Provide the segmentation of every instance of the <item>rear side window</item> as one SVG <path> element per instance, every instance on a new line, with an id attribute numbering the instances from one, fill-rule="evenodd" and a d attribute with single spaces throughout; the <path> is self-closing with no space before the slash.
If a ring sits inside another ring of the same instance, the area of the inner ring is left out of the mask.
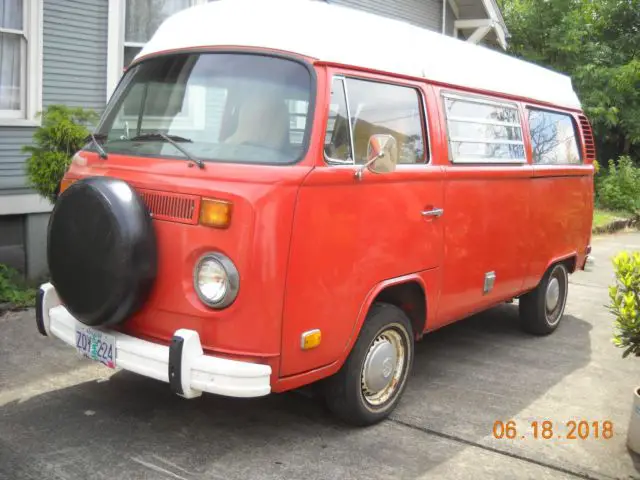
<path id="1" fill-rule="evenodd" d="M 493 101 L 478 97 L 444 94 L 445 113 L 447 122 L 450 158 L 453 163 L 525 163 L 526 161 L 519 111 L 516 104 Z"/>
<path id="2" fill-rule="evenodd" d="M 325 153 L 329 161 L 334 160 L 351 163 L 366 164 L 369 140 L 372 135 L 381 134 L 391 134 L 398 144 L 398 164 L 426 163 L 425 139 L 423 134 L 421 109 L 422 105 L 419 92 L 415 88 L 351 78 L 334 79 L 325 141 Z"/>
<path id="3" fill-rule="evenodd" d="M 528 116 L 534 164 L 549 164 L 553 165 L 564 164 L 581 164 L 581 159 L 578 146 L 576 127 L 572 117 L 567 114 L 535 109 L 529 109 Z"/>

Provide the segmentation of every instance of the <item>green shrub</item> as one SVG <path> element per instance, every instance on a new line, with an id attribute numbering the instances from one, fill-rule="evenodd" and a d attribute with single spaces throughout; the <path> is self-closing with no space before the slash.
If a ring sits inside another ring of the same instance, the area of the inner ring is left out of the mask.
<path id="1" fill-rule="evenodd" d="M 596 207 L 601 207 L 601 203 L 599 197 L 600 197 L 601 187 L 602 180 L 604 176 L 604 173 L 598 161 L 594 159 L 593 163 L 594 167 L 594 200 Z"/>
<path id="2" fill-rule="evenodd" d="M 79 108 L 72 108 L 61 105 L 50 105 L 42 114 L 42 125 L 36 129 L 33 138 L 33 145 L 24 146 L 22 151 L 31 155 L 27 160 L 27 176 L 30 184 L 40 195 L 54 202 L 56 197 L 60 183 L 71 161 L 72 156 L 83 146 L 89 133 L 88 125 L 97 119 L 96 112 Z"/>
<path id="3" fill-rule="evenodd" d="M 598 194 L 598 205 L 608 209 L 625 211 L 635 215 L 640 209 L 640 169 L 634 166 L 633 162 L 629 156 L 621 156 L 616 165 L 614 161 L 610 160 L 606 176 L 597 182 Z"/>
<path id="4" fill-rule="evenodd" d="M 616 284 L 609 287 L 609 293 L 610 299 L 609 310 L 615 317 L 615 326 L 614 345 L 624 349 L 623 357 L 630 355 L 640 357 L 640 253 L 635 252 L 631 255 L 627 252 L 622 252 L 614 257 L 613 261 L 616 279 Z"/>
<path id="5" fill-rule="evenodd" d="M 3 264 L 0 264 L 0 304 L 5 303 L 10 303 L 13 307 L 22 308 L 35 305 L 35 297 L 36 293 L 35 289 L 29 287 L 22 281 L 20 276 L 17 271 Z"/>

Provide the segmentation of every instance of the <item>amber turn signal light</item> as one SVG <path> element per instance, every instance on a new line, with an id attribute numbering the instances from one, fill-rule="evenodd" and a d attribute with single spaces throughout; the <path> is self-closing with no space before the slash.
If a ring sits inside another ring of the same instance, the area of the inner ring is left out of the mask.
<path id="1" fill-rule="evenodd" d="M 319 346 L 321 342 L 321 332 L 319 329 L 315 329 L 303 333 L 301 337 L 301 347 L 303 350 L 307 350 L 315 348 Z"/>
<path id="2" fill-rule="evenodd" d="M 63 178 L 60 185 L 60 189 L 59 194 L 61 194 L 72 184 L 77 180 L 74 178 L 70 178 L 66 177 L 68 178 Z"/>
<path id="3" fill-rule="evenodd" d="M 217 228 L 227 228 L 231 222 L 232 205 L 230 202 L 214 199 L 206 199 L 202 199 L 200 210 L 200 216 L 199 220 L 200 224 Z"/>

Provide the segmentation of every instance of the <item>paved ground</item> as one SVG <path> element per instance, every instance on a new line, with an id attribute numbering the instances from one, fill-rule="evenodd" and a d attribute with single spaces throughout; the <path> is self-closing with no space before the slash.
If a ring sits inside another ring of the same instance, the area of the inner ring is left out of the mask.
<path id="1" fill-rule="evenodd" d="M 611 278 L 610 256 L 622 249 L 640 249 L 640 233 L 594 238 L 595 271 L 577 273 L 572 279 L 567 315 L 558 330 L 551 337 L 535 338 L 520 332 L 516 324 L 517 306 L 504 305 L 434 333 L 419 344 L 414 371 L 407 393 L 391 419 L 369 429 L 353 429 L 336 424 L 316 400 L 298 392 L 248 400 L 236 400 L 206 395 L 190 402 L 172 395 L 165 385 L 124 372 L 115 373 L 74 356 L 66 347 L 38 335 L 31 312 L 7 315 L 0 320 L 0 479 L 8 479 L 252 479 L 295 479 L 408 478 L 479 479 L 640 478 L 640 459 L 632 457 L 624 445 L 633 389 L 640 383 L 640 363 L 634 359 L 623 360 L 611 341 L 611 320 L 604 307 Z M 569 420 L 612 421 L 615 433 L 612 439 L 560 440 Z M 496 420 L 516 422 L 518 435 L 512 440 L 492 438 L 492 428 Z M 531 421 L 553 421 L 554 436 L 547 440 L 531 438 Z"/>

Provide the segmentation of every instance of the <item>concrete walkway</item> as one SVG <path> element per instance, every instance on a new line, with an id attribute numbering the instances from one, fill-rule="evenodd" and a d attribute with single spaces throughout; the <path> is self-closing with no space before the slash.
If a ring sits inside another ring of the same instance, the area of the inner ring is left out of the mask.
<path id="1" fill-rule="evenodd" d="M 38 336 L 32 312 L 5 315 L 0 321 L 0 479 L 258 479 L 437 479 L 556 479 L 561 478 L 640 479 L 640 460 L 629 453 L 625 445 L 633 388 L 640 384 L 640 361 L 621 358 L 621 352 L 611 344 L 612 319 L 605 309 L 608 285 L 612 282 L 611 256 L 622 249 L 640 249 L 640 233 L 623 233 L 594 239 L 595 270 L 573 275 L 566 317 L 553 336 L 538 338 L 522 333 L 517 326 L 517 305 L 504 305 L 431 334 L 418 345 L 414 372 L 404 399 L 390 420 L 368 429 L 354 429 L 338 425 L 315 398 L 299 392 L 243 401 L 207 395 L 189 402 L 172 395 L 164 384 L 123 372 L 113 372 L 82 359 L 56 341 Z M 569 420 L 592 422 L 612 422 L 613 438 L 566 439 Z M 514 421 L 518 433 L 514 439 L 497 439 L 491 434 L 495 421 Z M 533 439 L 532 422 L 552 421 L 553 437 Z"/>

